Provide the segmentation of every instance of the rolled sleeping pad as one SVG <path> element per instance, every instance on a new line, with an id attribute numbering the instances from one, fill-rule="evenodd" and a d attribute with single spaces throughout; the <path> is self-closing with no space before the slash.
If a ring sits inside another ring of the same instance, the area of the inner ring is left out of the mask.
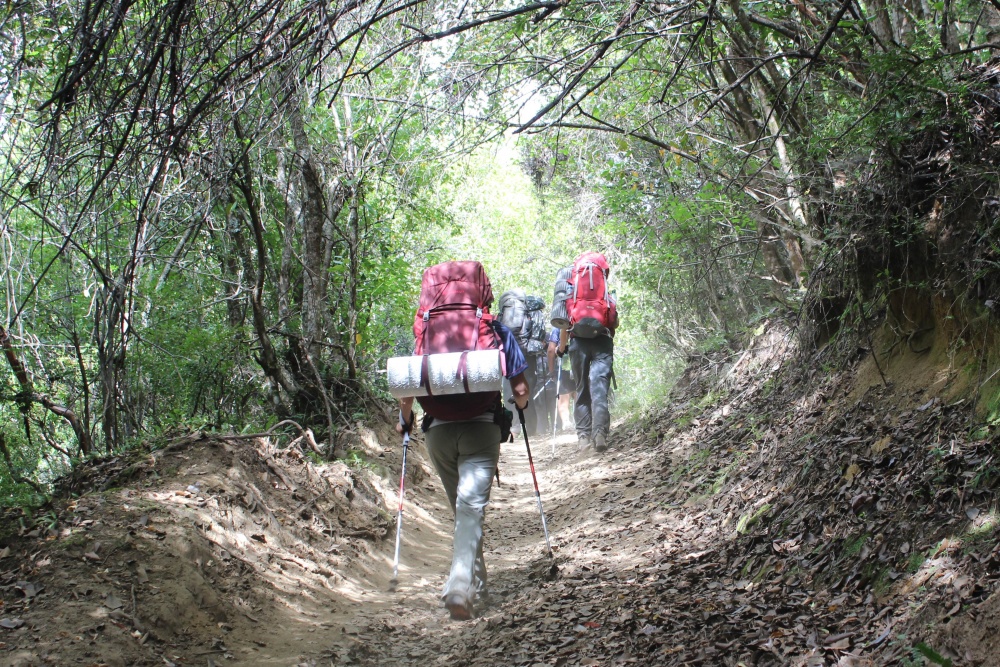
<path id="1" fill-rule="evenodd" d="M 572 267 L 562 268 L 557 274 L 554 291 L 553 301 L 553 305 L 550 316 L 550 321 L 551 325 L 559 329 L 569 329 L 570 325 L 566 308 L 565 303 L 572 293 L 572 286 L 569 280 L 572 275 Z"/>
<path id="2" fill-rule="evenodd" d="M 572 272 L 572 268 L 568 267 L 559 270 L 556 277 L 554 295 L 554 301 L 565 300 L 571 292 L 572 288 L 571 284 Z"/>
<path id="3" fill-rule="evenodd" d="M 565 300 L 561 300 L 554 303 L 550 313 L 550 322 L 553 327 L 564 330 L 568 330 L 571 326 L 568 316 Z"/>
<path id="4" fill-rule="evenodd" d="M 464 352 L 444 353 L 421 356 L 394 357 L 387 360 L 387 379 L 391 396 L 400 398 L 494 391 L 501 391 L 503 375 L 501 351 L 493 349 Z M 426 382 L 421 382 L 425 356 L 427 360 L 426 369 Z M 466 361 L 462 365 L 463 355 Z"/>

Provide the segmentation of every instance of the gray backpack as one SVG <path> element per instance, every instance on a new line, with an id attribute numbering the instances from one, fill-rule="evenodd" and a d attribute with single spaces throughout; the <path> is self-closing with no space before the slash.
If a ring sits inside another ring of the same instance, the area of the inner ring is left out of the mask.
<path id="1" fill-rule="evenodd" d="M 498 320 L 514 334 L 523 351 L 525 351 L 531 336 L 531 319 L 528 313 L 525 291 L 518 289 L 505 291 L 500 298 L 499 303 Z"/>

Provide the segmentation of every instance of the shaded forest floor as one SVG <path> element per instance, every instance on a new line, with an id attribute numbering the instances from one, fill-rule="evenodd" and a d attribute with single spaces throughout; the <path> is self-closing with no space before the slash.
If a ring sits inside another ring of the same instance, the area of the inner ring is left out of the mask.
<path id="1" fill-rule="evenodd" d="M 450 559 L 450 512 L 417 442 L 408 472 L 407 513 L 399 590 L 389 594 L 394 500 L 401 448 L 387 425 L 372 431 L 359 424 L 349 435 L 354 464 L 316 464 L 294 447 L 275 450 L 266 441 L 216 440 L 190 435 L 155 451 L 88 464 L 71 483 L 78 496 L 32 518 L 7 516 L 8 535 L 0 552 L 0 663 L 19 665 L 105 664 L 250 665 L 843 665 L 1000 664 L 1000 618 L 997 490 L 1000 478 L 994 435 L 976 424 L 966 374 L 944 348 L 883 345 L 878 366 L 864 353 L 840 373 L 824 367 L 822 354 L 803 358 L 782 326 L 763 328 L 745 351 L 707 355 L 691 366 L 664 410 L 616 428 L 609 453 L 579 458 L 572 435 L 532 443 L 560 574 L 551 582 L 523 444 L 506 445 L 487 521 L 492 600 L 471 623 L 450 622 L 437 600 Z"/>

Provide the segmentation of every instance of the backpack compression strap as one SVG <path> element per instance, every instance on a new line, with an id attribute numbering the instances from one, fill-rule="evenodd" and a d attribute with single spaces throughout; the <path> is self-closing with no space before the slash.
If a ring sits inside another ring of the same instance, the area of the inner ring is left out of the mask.
<path id="1" fill-rule="evenodd" d="M 461 379 L 466 393 L 470 393 L 470 389 L 468 381 L 468 362 L 467 364 L 468 351 L 462 353 L 458 366 L 456 375 L 457 379 Z"/>
<path id="2" fill-rule="evenodd" d="M 426 387 L 427 395 L 432 397 L 433 395 L 429 378 L 429 355 L 425 354 L 422 357 L 421 366 L 420 387 L 422 388 Z"/>
<path id="3" fill-rule="evenodd" d="M 589 282 L 590 290 L 593 291 L 594 287 L 593 272 L 595 267 L 599 268 L 594 262 L 587 262 L 582 264 L 580 268 L 579 274 L 582 274 L 586 271 L 589 278 Z M 578 297 L 579 278 L 574 281 L 574 303 L 577 301 Z M 606 296 L 607 294 L 607 285 L 606 287 Z"/>

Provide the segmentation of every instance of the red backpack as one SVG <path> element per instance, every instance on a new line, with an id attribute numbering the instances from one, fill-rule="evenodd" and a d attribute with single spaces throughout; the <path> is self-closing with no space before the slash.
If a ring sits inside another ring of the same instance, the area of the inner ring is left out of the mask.
<path id="1" fill-rule="evenodd" d="M 610 269 L 609 265 L 603 254 L 595 252 L 584 252 L 575 260 L 570 281 L 573 287 L 566 301 L 567 314 L 572 327 L 571 334 L 583 338 L 595 338 L 606 330 L 613 334 L 618 324 L 616 305 L 608 290 L 607 279 Z"/>
<path id="2" fill-rule="evenodd" d="M 427 268 L 423 275 L 419 304 L 414 321 L 415 354 L 424 356 L 422 386 L 427 386 L 427 354 L 454 352 L 501 348 L 500 340 L 491 325 L 494 319 L 488 309 L 494 299 L 490 282 L 481 264 L 475 261 L 457 261 L 443 263 Z M 416 399 L 428 415 L 443 420 L 462 420 L 476 417 L 493 408 L 499 399 L 499 392 L 479 392 L 475 393 L 420 397 Z"/>

